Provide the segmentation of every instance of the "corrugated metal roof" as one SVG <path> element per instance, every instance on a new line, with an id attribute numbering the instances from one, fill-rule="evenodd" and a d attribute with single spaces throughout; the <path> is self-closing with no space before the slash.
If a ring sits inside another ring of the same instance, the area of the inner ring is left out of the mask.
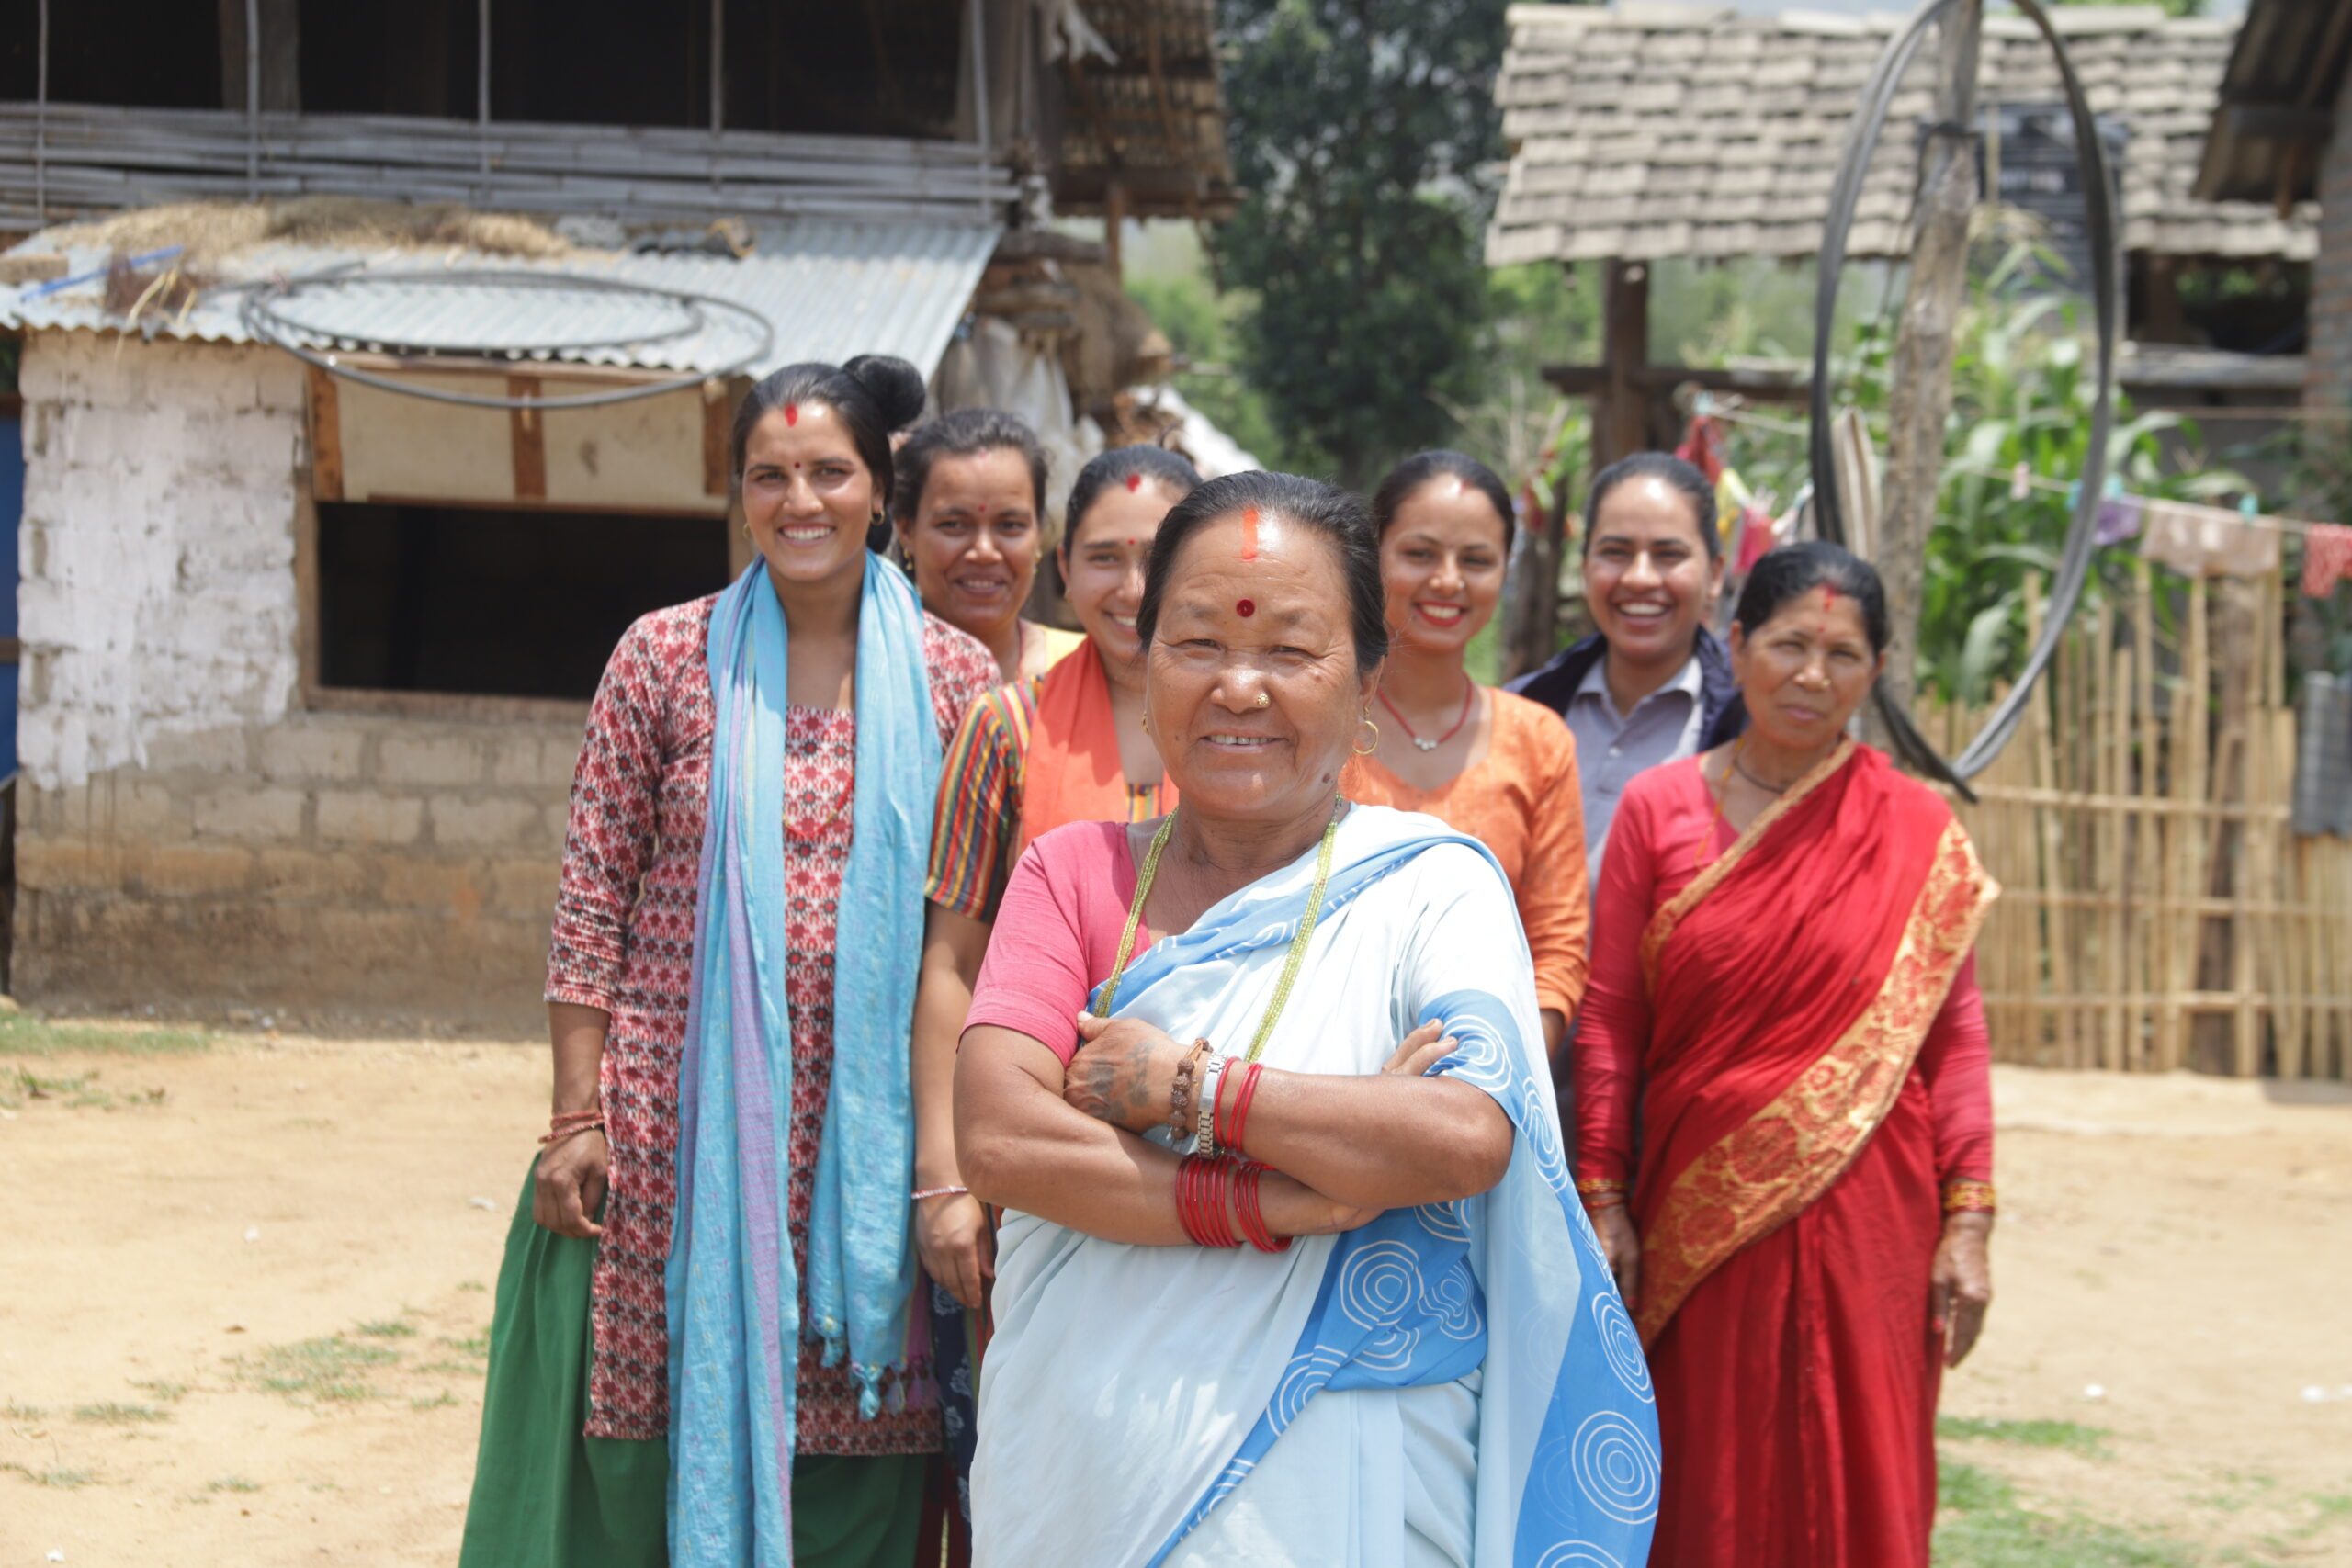
<path id="1" fill-rule="evenodd" d="M 930 374 L 951 339 L 1001 232 L 993 226 L 934 224 L 873 224 L 808 221 L 756 231 L 751 255 L 588 252 L 544 262 L 463 252 L 268 246 L 243 253 L 206 270 L 222 284 L 336 273 L 334 286 L 301 290 L 281 300 L 277 314 L 346 348 L 399 345 L 527 359 L 681 371 L 720 369 L 756 344 L 757 332 L 729 311 L 694 312 L 678 302 L 633 293 L 466 281 L 409 283 L 372 277 L 491 270 L 622 282 L 717 298 L 748 309 L 772 324 L 775 339 L 751 373 L 809 359 L 837 363 L 861 352 L 898 355 Z M 125 331 L 124 320 L 106 310 L 99 282 L 35 299 L 28 289 L 0 289 L 0 328 Z M 240 314 L 244 290 L 223 287 L 208 293 L 184 314 L 142 320 L 130 329 L 151 335 L 220 344 L 254 341 Z M 105 266 L 104 251 L 69 251 L 70 275 Z M 53 250 L 35 235 L 19 251 Z"/>

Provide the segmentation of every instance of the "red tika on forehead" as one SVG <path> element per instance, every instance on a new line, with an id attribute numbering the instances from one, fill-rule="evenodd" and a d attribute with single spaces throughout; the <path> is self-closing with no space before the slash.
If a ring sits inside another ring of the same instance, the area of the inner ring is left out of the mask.
<path id="1" fill-rule="evenodd" d="M 1245 561 L 1254 561 L 1258 554 L 1260 517 L 1259 508 L 1254 504 L 1247 504 L 1242 511 L 1242 539 L 1240 558 Z"/>
<path id="2" fill-rule="evenodd" d="M 1254 615 L 1256 606 L 1252 600 L 1245 598 L 1237 602 L 1235 608 L 1237 615 L 1243 618 L 1249 618 Z"/>
<path id="3" fill-rule="evenodd" d="M 1126 489 L 1132 493 L 1139 492 L 1145 477 L 1139 472 L 1135 472 L 1127 476 L 1125 482 Z"/>
<path id="4" fill-rule="evenodd" d="M 798 412 L 797 403 L 788 402 L 784 405 L 783 412 L 788 427 L 797 426 Z"/>

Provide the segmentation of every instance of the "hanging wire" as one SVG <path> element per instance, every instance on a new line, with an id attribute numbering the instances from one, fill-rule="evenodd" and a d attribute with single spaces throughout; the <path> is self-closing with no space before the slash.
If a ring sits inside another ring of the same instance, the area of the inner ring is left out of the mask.
<path id="1" fill-rule="evenodd" d="M 274 346 L 328 374 L 386 392 L 460 406 L 505 411 L 583 409 L 657 397 L 741 372 L 764 360 L 775 344 L 775 325 L 766 316 L 737 301 L 716 296 L 571 273 L 512 269 L 345 271 L 232 286 L 243 294 L 239 319 L 255 341 Z M 403 341 L 305 321 L 284 307 L 341 288 L 380 286 L 401 288 L 451 287 L 625 298 L 666 308 L 674 317 L 659 330 L 526 346 L 447 340 Z M 591 392 L 551 397 L 504 396 L 455 391 L 355 367 L 338 356 L 342 352 L 376 351 L 414 356 L 425 367 L 435 357 L 512 360 L 560 375 L 562 364 L 547 370 L 540 356 L 550 354 L 623 353 L 683 339 L 727 326 L 739 330 L 748 346 L 718 363 L 653 381 Z"/>
<path id="2" fill-rule="evenodd" d="M 2017 731 L 2040 679 L 2052 660 L 2090 573 L 2095 548 L 2094 532 L 2108 464 L 2120 323 L 2117 205 L 2112 177 L 2092 110 L 2065 46 L 2040 0 L 2013 0 L 2016 6 L 2040 31 L 2052 51 L 2073 125 L 2084 192 L 2097 337 L 2098 371 L 2089 443 L 2042 632 L 2018 679 L 1961 755 L 1947 761 L 1879 684 L 1874 690 L 1875 705 L 1896 754 L 1914 768 L 1974 799 L 1965 781 L 1991 764 Z M 1817 523 L 1823 537 L 1842 545 L 1848 540 L 1837 488 L 1832 439 L 1830 363 L 1838 290 L 1865 177 L 1882 138 L 1894 97 L 1932 26 L 1963 0 L 1925 0 L 1889 43 L 1862 89 L 1862 110 L 1852 125 L 1831 194 L 1819 266 L 1809 413 L 1809 451 Z"/>

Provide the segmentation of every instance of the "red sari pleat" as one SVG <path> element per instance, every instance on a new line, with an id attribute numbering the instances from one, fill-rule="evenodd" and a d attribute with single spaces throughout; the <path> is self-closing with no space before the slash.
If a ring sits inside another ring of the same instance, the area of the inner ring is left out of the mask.
<path id="1" fill-rule="evenodd" d="M 1694 1289 L 1648 1351 L 1659 1400 L 1664 1478 L 1652 1568 L 1895 1568 L 1927 1564 L 1937 1494 L 1932 1427 L 1940 1375 L 1924 1290 L 1941 1228 L 1927 1094 L 1915 1068 L 1892 1111 L 1829 1191 L 1783 1225 L 1743 1247 Z"/>

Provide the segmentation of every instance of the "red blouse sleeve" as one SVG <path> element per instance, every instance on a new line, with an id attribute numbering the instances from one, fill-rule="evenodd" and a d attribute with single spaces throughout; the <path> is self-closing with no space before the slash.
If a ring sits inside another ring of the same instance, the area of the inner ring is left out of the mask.
<path id="1" fill-rule="evenodd" d="M 655 613 L 632 625 L 611 657 L 593 701 L 570 798 L 564 851 L 553 922 L 545 1000 L 610 1010 L 626 954 L 628 925 L 654 846 L 671 671 L 662 662 Z"/>
<path id="2" fill-rule="evenodd" d="M 1650 1010 L 1639 960 L 1639 942 L 1654 911 L 1654 820 L 1650 795 L 1637 783 L 1626 793 L 1612 822 L 1593 910 L 1592 959 L 1589 983 L 1571 1050 L 1577 1144 L 1576 1172 L 1580 1179 L 1611 1179 L 1630 1183 L 1633 1174 L 1633 1119 L 1642 1061 L 1651 1029 Z"/>
<path id="3" fill-rule="evenodd" d="M 1973 953 L 1966 959 L 1922 1048 L 1919 1062 L 1930 1096 L 1939 1183 L 1991 1180 L 1993 1140 L 1989 1037 Z"/>

